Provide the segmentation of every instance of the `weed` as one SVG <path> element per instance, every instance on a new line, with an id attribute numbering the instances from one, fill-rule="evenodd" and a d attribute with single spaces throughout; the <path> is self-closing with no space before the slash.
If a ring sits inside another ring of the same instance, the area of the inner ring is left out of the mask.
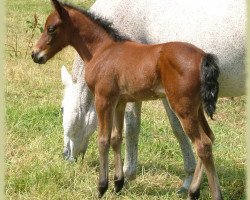
<path id="1" fill-rule="evenodd" d="M 38 24 L 38 18 L 36 14 L 34 14 L 34 21 L 31 21 L 27 20 L 26 22 L 28 26 L 29 29 L 25 32 L 28 33 L 30 29 L 30 37 L 28 37 L 28 43 L 27 48 L 25 54 L 25 58 L 27 58 L 28 51 L 31 50 L 32 46 L 33 48 L 33 40 L 35 35 L 35 31 L 38 30 L 39 30 L 41 34 L 43 32 L 43 28 L 39 22 Z"/>
<path id="2" fill-rule="evenodd" d="M 18 42 L 18 38 L 16 33 L 14 39 L 15 37 L 15 45 L 13 46 L 9 44 L 5 44 L 6 47 L 8 47 L 8 49 L 6 49 L 6 51 L 11 52 L 10 55 L 11 57 L 15 56 L 16 57 L 21 55 L 21 51 L 18 50 L 18 44 L 17 40 Z M 15 54 L 12 54 L 13 53 Z"/>

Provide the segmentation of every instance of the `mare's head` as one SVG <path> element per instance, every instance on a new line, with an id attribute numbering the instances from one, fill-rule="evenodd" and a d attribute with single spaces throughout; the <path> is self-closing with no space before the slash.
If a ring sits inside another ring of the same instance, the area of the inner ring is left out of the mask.
<path id="1" fill-rule="evenodd" d="M 66 46 L 69 45 L 70 36 L 73 30 L 72 29 L 72 22 L 70 19 L 69 13 L 65 7 L 59 2 L 56 0 L 52 0 L 51 2 L 55 9 L 48 17 L 45 24 L 44 31 L 41 36 L 40 38 L 34 47 L 32 53 L 32 57 L 35 63 L 43 64 Z"/>
<path id="2" fill-rule="evenodd" d="M 89 92 L 86 84 L 80 81 L 78 82 L 73 82 L 72 78 L 64 66 L 63 66 L 61 70 L 61 76 L 64 87 L 65 85 L 64 91 L 64 95 L 62 103 L 63 122 L 64 136 L 64 150 L 63 155 L 66 160 L 75 160 L 79 154 L 85 154 L 88 145 L 89 139 L 96 129 L 97 123 L 97 119 L 92 96 L 88 98 Z"/>

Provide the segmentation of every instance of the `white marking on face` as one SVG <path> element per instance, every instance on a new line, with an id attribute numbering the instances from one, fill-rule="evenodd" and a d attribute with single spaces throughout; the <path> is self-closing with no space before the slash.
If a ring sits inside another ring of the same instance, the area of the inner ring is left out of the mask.
<path id="1" fill-rule="evenodd" d="M 37 56 L 38 59 L 42 57 L 46 58 L 47 50 L 42 50 L 44 51 L 40 51 Z"/>

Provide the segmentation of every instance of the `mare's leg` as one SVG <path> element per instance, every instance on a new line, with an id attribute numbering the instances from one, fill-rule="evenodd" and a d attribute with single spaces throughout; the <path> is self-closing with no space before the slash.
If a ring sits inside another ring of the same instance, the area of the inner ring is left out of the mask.
<path id="1" fill-rule="evenodd" d="M 125 115 L 125 137 L 126 141 L 125 152 L 125 159 L 123 169 L 126 179 L 131 180 L 135 179 L 136 177 L 136 173 L 138 154 L 138 140 L 140 128 L 141 116 L 141 107 L 142 103 L 141 102 L 138 102 L 134 103 L 127 103 Z"/>
<path id="2" fill-rule="evenodd" d="M 189 139 L 184 132 L 178 118 L 177 118 L 175 114 L 169 106 L 169 105 L 166 99 L 164 98 L 162 101 L 166 111 L 174 134 L 178 141 L 181 148 L 182 153 L 183 157 L 184 165 L 184 169 L 187 175 L 183 182 L 183 183 L 182 187 L 178 190 L 178 193 L 182 193 L 187 191 L 191 183 L 196 164 L 195 158 L 193 152 Z"/>
<path id="3" fill-rule="evenodd" d="M 121 153 L 122 133 L 124 117 L 125 107 L 126 104 L 121 104 L 123 105 L 117 105 L 117 106 L 115 110 L 113 122 L 113 126 L 111 136 L 111 145 L 113 149 L 114 153 L 115 169 L 114 181 L 115 191 L 116 192 L 118 193 L 122 188 L 124 184 L 124 179 L 123 166 Z"/>
<path id="4" fill-rule="evenodd" d="M 200 187 L 203 175 L 203 167 L 202 162 L 200 158 L 198 158 L 198 159 L 195 171 L 193 177 L 193 178 L 188 191 L 189 193 L 189 198 L 192 199 L 198 199 L 200 195 Z"/>
<path id="5" fill-rule="evenodd" d="M 96 94 L 95 96 L 95 100 L 96 110 L 98 118 L 98 140 L 99 160 L 100 164 L 99 175 L 99 182 L 98 186 L 99 198 L 101 198 L 107 190 L 108 188 L 108 157 L 110 145 L 110 140 L 112 127 L 113 115 L 113 111 L 112 102 L 103 97 Z"/>

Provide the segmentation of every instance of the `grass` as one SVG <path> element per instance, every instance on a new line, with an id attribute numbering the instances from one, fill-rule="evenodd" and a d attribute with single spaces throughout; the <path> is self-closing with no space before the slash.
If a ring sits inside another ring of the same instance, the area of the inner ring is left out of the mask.
<path id="1" fill-rule="evenodd" d="M 5 189 L 7 199 L 30 199 L 34 200 L 61 199 L 94 199 L 96 194 L 96 187 L 98 171 L 98 154 L 96 142 L 96 133 L 92 138 L 84 161 L 71 164 L 64 161 L 61 156 L 63 145 L 62 117 L 60 113 L 60 107 L 62 96 L 62 86 L 60 78 L 60 68 L 63 64 L 71 68 L 74 52 L 72 48 L 65 49 L 45 65 L 34 64 L 29 55 L 25 58 L 25 52 L 29 41 L 30 33 L 26 21 L 33 19 L 33 14 L 37 14 L 39 23 L 43 24 L 51 9 L 50 2 L 46 0 L 24 0 L 20 1 L 10 0 L 6 1 L 7 15 L 6 66 L 7 81 L 6 96 L 6 109 L 7 131 L 5 151 L 6 155 L 6 182 Z M 115 195 L 109 189 L 104 199 L 167 199 L 171 200 L 180 199 L 175 193 L 185 175 L 183 169 L 183 164 L 180 150 L 177 142 L 173 135 L 164 110 L 160 101 L 146 102 L 143 105 L 142 122 L 139 146 L 139 160 L 137 180 L 127 183 L 120 196 Z M 216 137 L 216 142 L 214 146 L 214 155 L 223 194 L 226 200 L 239 200 L 246 199 L 245 192 L 246 183 L 245 179 L 246 155 L 246 147 L 245 134 L 246 124 L 245 109 L 246 97 L 230 99 L 219 99 L 215 121 L 209 121 Z M 203 182 L 201 191 L 202 199 L 209 199 L 210 196 L 206 177 Z M 76 0 L 70 1 L 84 7 L 89 7 L 93 1 Z M 113 162 L 111 158 L 110 177 L 113 177 Z M 17 57 L 11 47 L 17 46 Z M 40 37 L 38 29 L 35 33 L 35 38 Z M 110 189 L 114 184 L 110 182 Z"/>

